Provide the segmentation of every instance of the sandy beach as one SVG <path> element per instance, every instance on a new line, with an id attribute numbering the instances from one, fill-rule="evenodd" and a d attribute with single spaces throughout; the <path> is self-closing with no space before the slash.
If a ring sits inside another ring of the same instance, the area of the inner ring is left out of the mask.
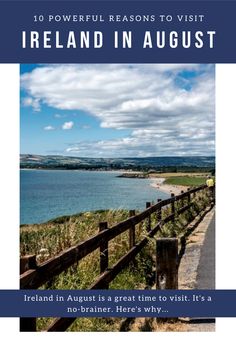
<path id="1" fill-rule="evenodd" d="M 157 189 L 158 189 L 163 192 L 169 194 L 173 193 L 176 195 L 180 194 L 182 190 L 183 191 L 186 192 L 188 187 L 179 185 L 164 184 L 165 178 L 151 178 L 151 186 Z"/>

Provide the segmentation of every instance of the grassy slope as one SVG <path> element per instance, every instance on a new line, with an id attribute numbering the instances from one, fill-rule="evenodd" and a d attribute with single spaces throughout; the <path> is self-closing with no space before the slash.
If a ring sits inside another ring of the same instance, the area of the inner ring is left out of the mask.
<path id="1" fill-rule="evenodd" d="M 38 263 L 40 263 L 67 248 L 98 233 L 98 223 L 107 220 L 109 227 L 128 217 L 128 211 L 122 210 L 109 210 L 107 211 L 88 212 L 72 216 L 61 217 L 43 224 L 35 225 L 27 225 L 21 226 L 20 234 L 21 240 L 20 247 L 21 255 L 28 254 L 36 254 Z M 143 289 L 152 285 L 155 254 L 155 240 L 151 239 L 149 243 L 141 253 L 135 259 L 135 267 L 131 265 L 116 277 L 114 281 L 110 284 L 110 289 Z M 44 286 L 47 289 L 84 289 L 88 288 L 99 274 L 99 251 L 97 250 L 92 253 Z M 70 328 L 70 331 L 114 331 L 119 330 L 122 320 L 118 318 L 78 318 Z M 129 248 L 129 243 L 128 232 L 126 232 L 109 242 L 109 268 L 121 257 L 126 253 Z M 189 211 L 186 215 L 182 215 L 176 219 L 175 229 L 178 236 L 189 218 Z M 140 223 L 136 228 L 136 242 L 146 236 L 146 227 L 145 223 Z M 163 227 L 159 236 L 169 237 L 172 232 L 172 224 Z M 36 322 L 39 330 L 44 329 L 51 320 L 43 318 Z M 195 209 L 191 212 L 196 215 L 197 208 L 207 202 L 202 198 L 196 201 Z M 163 211 L 163 217 L 171 211 L 167 209 Z M 152 227 L 156 224 L 155 215 L 152 220 Z"/>
<path id="2" fill-rule="evenodd" d="M 27 225 L 21 226 L 20 234 L 21 240 L 20 245 L 21 255 L 28 254 L 36 254 L 38 263 L 45 261 L 65 249 L 98 233 L 98 224 L 102 221 L 107 221 L 109 226 L 113 225 L 124 219 L 128 218 L 128 211 L 123 210 L 109 211 L 105 211 L 89 212 L 72 216 L 61 217 L 43 224 L 35 225 Z M 99 274 L 99 249 L 92 253 L 76 264 L 47 284 L 42 288 L 51 289 L 87 289 L 94 281 Z M 152 271 L 152 262 L 149 250 L 150 245 L 136 257 L 135 264 L 135 269 L 131 266 L 122 272 L 110 285 L 110 289 L 141 289 L 145 287 Z M 120 323 L 121 319 L 108 320 L 96 318 L 93 319 L 83 318 L 77 320 L 70 329 L 76 331 L 102 331 L 115 330 L 116 326 Z M 128 232 L 126 232 L 109 242 L 109 268 L 129 250 L 129 243 Z M 145 224 L 140 224 L 136 229 L 136 240 L 143 238 L 145 234 Z M 37 321 L 38 329 L 43 329 L 51 320 L 43 318 Z"/>
<path id="3" fill-rule="evenodd" d="M 21 227 L 21 241 L 20 243 L 21 255 L 28 254 L 36 254 L 38 264 L 48 259 L 62 251 L 88 238 L 97 234 L 99 230 L 97 225 L 102 221 L 107 221 L 110 227 L 124 219 L 128 218 L 128 211 L 122 210 L 115 211 L 109 210 L 107 211 L 88 212 L 68 217 L 61 217 L 43 224 L 35 225 L 25 225 Z M 57 279 L 49 287 L 66 289 L 81 288 L 79 289 L 88 288 L 99 274 L 99 251 L 97 250 L 81 260 L 79 266 L 75 265 L 68 274 L 57 277 Z M 126 232 L 109 242 L 109 266 L 111 266 L 122 256 L 129 250 L 129 241 L 128 232 Z M 140 224 L 136 229 L 136 241 L 144 237 L 145 233 L 145 224 Z M 129 289 L 133 289 L 133 279 L 131 274 L 131 278 L 124 279 L 123 288 Z M 136 278 L 137 287 L 144 281 L 143 274 L 137 273 L 135 277 L 139 276 L 139 283 Z M 116 285 L 116 279 L 111 286 L 120 287 L 121 284 Z"/>

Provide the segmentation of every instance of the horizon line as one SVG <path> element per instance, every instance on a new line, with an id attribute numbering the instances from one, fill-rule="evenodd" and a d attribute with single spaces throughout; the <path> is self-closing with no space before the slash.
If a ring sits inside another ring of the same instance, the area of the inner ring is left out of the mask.
<path id="1" fill-rule="evenodd" d="M 102 157 L 84 156 L 76 156 L 68 155 L 46 154 L 28 153 L 20 153 L 20 157 L 22 155 L 44 156 L 45 158 L 46 156 L 65 157 L 83 158 L 98 159 L 114 159 L 141 158 L 145 159 L 146 158 L 164 158 L 168 157 L 173 158 L 184 158 L 188 157 L 192 158 L 197 157 L 217 157 L 214 155 L 182 155 L 184 156 L 176 155 L 171 155 L 153 156 L 145 156 L 141 157 L 137 156 L 116 157 L 111 157 L 113 156 L 107 157 Z"/>

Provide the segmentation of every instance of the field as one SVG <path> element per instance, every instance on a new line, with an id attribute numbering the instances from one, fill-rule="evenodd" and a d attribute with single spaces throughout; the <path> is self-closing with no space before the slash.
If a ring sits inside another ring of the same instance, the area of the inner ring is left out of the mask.
<path id="1" fill-rule="evenodd" d="M 166 184 L 176 185 L 187 186 L 198 186 L 206 183 L 206 177 L 200 176 L 191 176 L 187 175 L 189 176 L 171 176 L 166 178 L 164 182 Z"/>

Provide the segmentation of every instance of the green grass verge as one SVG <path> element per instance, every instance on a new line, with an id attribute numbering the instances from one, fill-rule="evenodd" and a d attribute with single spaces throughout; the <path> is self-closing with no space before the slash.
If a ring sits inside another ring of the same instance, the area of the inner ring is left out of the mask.
<path id="1" fill-rule="evenodd" d="M 177 177 L 170 177 L 166 179 L 164 183 L 167 184 L 177 185 L 188 186 L 198 186 L 203 184 L 206 183 L 206 178 L 204 177 L 198 177 L 184 176 L 181 176 Z"/>

